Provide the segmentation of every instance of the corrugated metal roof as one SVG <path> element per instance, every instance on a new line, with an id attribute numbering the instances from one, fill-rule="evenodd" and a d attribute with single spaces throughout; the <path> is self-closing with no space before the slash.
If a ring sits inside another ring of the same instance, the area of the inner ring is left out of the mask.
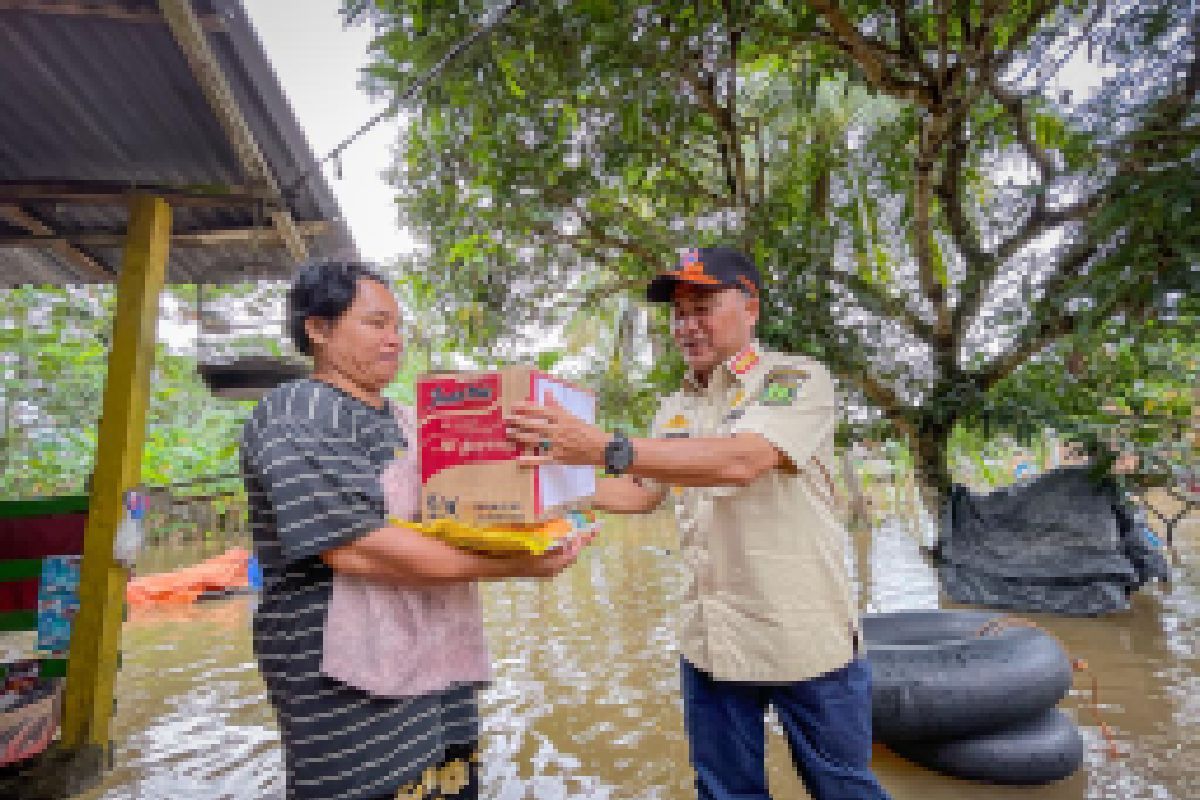
<path id="1" fill-rule="evenodd" d="M 18 184 L 91 181 L 140 186 L 242 187 L 249 183 L 223 130 L 165 21 L 152 21 L 159 8 L 153 0 L 107 0 L 81 5 L 31 1 L 0 4 L 0 194 Z M 331 193 L 239 0 L 191 0 L 196 14 L 207 23 L 207 38 L 239 108 L 280 188 L 287 188 L 306 171 L 311 175 L 285 203 L 296 221 L 333 221 L 330 232 L 307 240 L 312 256 L 353 253 L 353 245 Z M 210 282 L 287 277 L 293 264 L 275 238 L 269 242 L 172 249 L 168 280 L 179 283 Z M 0 204 L 13 204 L 60 235 L 123 233 L 128 219 L 123 205 L 78 204 L 26 197 L 17 202 L 11 196 Z M 80 282 L 79 270 L 47 248 L 14 247 L 14 237 L 24 232 L 7 220 L 0 229 L 0 284 Z M 173 233 L 185 233 L 269 225 L 263 207 L 245 204 L 220 207 L 174 206 Z M 120 248 L 73 245 L 116 275 L 120 261 Z M 127 18 L 105 17 L 106 8 Z"/>

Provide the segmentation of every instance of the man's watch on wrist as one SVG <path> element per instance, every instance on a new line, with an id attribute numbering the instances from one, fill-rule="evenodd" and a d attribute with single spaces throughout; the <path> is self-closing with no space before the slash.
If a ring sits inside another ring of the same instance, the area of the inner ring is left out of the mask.
<path id="1" fill-rule="evenodd" d="M 620 430 L 616 430 L 611 441 L 606 445 L 604 453 L 604 463 L 606 475 L 619 476 L 624 474 L 632 465 L 634 454 L 632 444 L 626 435 Z"/>

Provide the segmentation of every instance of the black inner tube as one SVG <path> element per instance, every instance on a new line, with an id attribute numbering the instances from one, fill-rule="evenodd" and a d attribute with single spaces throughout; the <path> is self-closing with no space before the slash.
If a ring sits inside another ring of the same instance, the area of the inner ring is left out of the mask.
<path id="1" fill-rule="evenodd" d="M 876 739 L 885 743 L 973 736 L 996 730 L 1030 719 L 1055 706 L 1070 690 L 1072 674 L 1069 658 L 1055 639 L 1040 629 L 1021 626 L 981 632 L 1000 615 L 985 612 L 923 611 L 865 616 L 863 623 L 866 654 L 872 670 L 873 723 Z"/>
<path id="2" fill-rule="evenodd" d="M 1082 738 L 1072 719 L 1058 709 L 1050 709 L 1037 716 L 1009 728 L 975 737 L 950 740 L 896 743 L 888 746 L 899 755 L 927 768 L 955 777 L 1003 784 L 1022 785 L 1044 784 L 1065 778 L 1077 771 L 1082 763 L 1084 750 Z"/>

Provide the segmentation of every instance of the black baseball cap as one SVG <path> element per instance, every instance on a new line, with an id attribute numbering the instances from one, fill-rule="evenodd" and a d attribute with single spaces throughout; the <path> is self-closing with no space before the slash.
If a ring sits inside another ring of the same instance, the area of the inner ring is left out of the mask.
<path id="1" fill-rule="evenodd" d="M 647 290 L 647 299 L 651 302 L 671 302 L 676 283 L 683 282 L 704 286 L 739 289 L 757 298 L 761 291 L 761 281 L 758 269 L 750 257 L 739 251 L 729 247 L 692 248 L 684 252 L 676 269 L 659 274 L 650 283 Z"/>

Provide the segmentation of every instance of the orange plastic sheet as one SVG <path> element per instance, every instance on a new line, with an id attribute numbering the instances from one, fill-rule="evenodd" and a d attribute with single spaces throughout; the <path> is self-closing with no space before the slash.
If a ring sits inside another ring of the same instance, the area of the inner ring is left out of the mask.
<path id="1" fill-rule="evenodd" d="M 191 604 L 204 593 L 244 588 L 248 586 L 247 568 L 250 554 L 245 548 L 232 548 L 224 553 L 189 567 L 169 572 L 140 577 L 130 581 L 126 592 L 128 604 L 132 607 L 141 607 L 164 604 Z"/>

